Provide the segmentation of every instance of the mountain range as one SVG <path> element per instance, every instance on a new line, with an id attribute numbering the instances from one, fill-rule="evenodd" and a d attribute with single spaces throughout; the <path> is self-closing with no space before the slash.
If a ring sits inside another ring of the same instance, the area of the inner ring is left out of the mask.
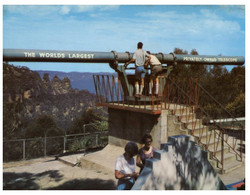
<path id="1" fill-rule="evenodd" d="M 59 127 L 64 128 L 69 125 L 86 110 L 93 110 L 101 114 L 106 112 L 100 107 L 95 107 L 96 97 L 94 93 L 94 85 L 92 81 L 92 73 L 68 73 L 48 71 L 40 71 L 39 73 L 31 70 L 26 67 L 18 67 L 4 63 L 3 66 L 3 112 L 4 138 L 11 138 L 20 137 L 22 129 L 25 129 L 41 115 L 47 115 L 52 116 Z M 71 80 L 73 80 L 74 86 L 71 85 Z"/>
<path id="2" fill-rule="evenodd" d="M 94 84 L 93 77 L 94 74 L 103 75 L 111 75 L 115 73 L 108 73 L 102 72 L 98 73 L 84 72 L 71 72 L 53 71 L 39 70 L 37 71 L 42 79 L 44 74 L 47 74 L 51 77 L 49 78 L 53 78 L 56 76 L 60 79 L 68 78 L 70 81 L 72 88 L 75 88 L 79 90 L 87 90 L 91 93 L 96 93 Z"/>

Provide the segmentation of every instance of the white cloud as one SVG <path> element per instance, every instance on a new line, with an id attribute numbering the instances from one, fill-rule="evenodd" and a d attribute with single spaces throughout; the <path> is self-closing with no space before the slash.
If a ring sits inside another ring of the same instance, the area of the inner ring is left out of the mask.
<path id="1" fill-rule="evenodd" d="M 38 5 L 40 6 L 32 5 L 5 5 L 3 8 L 5 12 L 6 13 L 10 12 L 12 14 L 20 14 L 26 16 L 31 16 L 31 17 L 35 16 L 39 16 L 39 17 L 53 14 L 54 16 L 54 13 L 58 12 L 59 8 L 58 6 L 54 6 Z"/>
<path id="2" fill-rule="evenodd" d="M 129 13 L 125 16 L 121 15 L 109 15 L 108 9 L 112 9 L 116 10 L 120 6 L 55 6 L 54 10 L 49 10 L 68 17 L 51 16 L 49 21 L 47 20 L 40 24 L 39 20 L 31 20 L 27 19 L 23 22 L 21 18 L 15 21 L 8 18 L 8 22 L 4 22 L 5 28 L 8 32 L 4 30 L 5 37 L 9 37 L 8 42 L 4 38 L 4 45 L 17 48 L 23 47 L 42 49 L 84 50 L 103 51 L 110 51 L 115 49 L 117 51 L 133 51 L 136 47 L 136 43 L 140 41 L 144 42 L 145 48 L 149 48 L 153 52 L 172 52 L 175 46 L 189 51 L 194 48 L 199 52 L 203 52 L 203 54 L 217 54 L 222 53 L 231 47 L 237 38 L 241 44 L 244 37 L 242 30 L 236 20 L 232 20 L 217 14 L 213 10 L 205 9 L 194 12 L 180 12 L 175 11 L 157 12 L 139 12 L 135 17 L 131 17 Z M 17 37 L 13 39 L 11 33 L 17 33 Z M 71 14 L 80 12 L 85 14 Z M 93 17 L 90 21 L 88 16 Z M 30 46 L 26 46 L 28 42 Z"/>
<path id="3" fill-rule="evenodd" d="M 172 11 L 160 12 L 152 12 L 148 11 L 150 12 L 139 12 L 136 14 L 139 18 L 140 17 L 151 19 L 156 19 L 158 18 L 159 20 L 166 19 L 175 19 L 180 17 L 182 15 L 177 14 L 176 11 Z"/>
<path id="4" fill-rule="evenodd" d="M 119 5 L 106 5 L 102 6 L 98 5 L 78 5 L 74 6 L 66 5 L 61 6 L 57 5 L 30 5 L 5 5 L 4 7 L 3 5 L 4 14 L 9 14 L 7 13 L 15 14 L 19 14 L 25 16 L 30 15 L 31 17 L 36 16 L 40 17 L 43 16 L 54 16 L 58 14 L 59 15 L 66 15 L 70 13 L 74 13 L 95 12 L 102 12 L 119 9 Z"/>
<path id="5" fill-rule="evenodd" d="M 137 13 L 137 16 L 142 20 L 144 19 L 148 22 L 144 22 L 144 27 L 149 35 L 151 31 L 154 36 L 169 36 L 174 35 L 175 37 L 182 36 L 189 36 L 199 38 L 204 37 L 208 38 L 213 38 L 213 33 L 220 34 L 220 39 L 226 39 L 228 34 L 233 34 L 237 36 L 242 33 L 242 29 L 241 29 L 239 24 L 235 21 L 231 21 L 228 19 L 223 18 L 214 12 L 207 9 L 201 9 L 200 12 L 192 13 L 179 13 L 175 11 L 160 12 L 147 12 Z M 155 27 L 152 30 L 151 26 Z"/>
<path id="6" fill-rule="evenodd" d="M 101 6 L 97 5 L 79 5 L 74 7 L 74 11 L 78 12 L 79 13 L 85 12 L 98 11 L 98 12 L 101 11 L 101 12 L 106 11 L 116 10 L 120 8 L 119 7 L 118 5 L 105 5 Z"/>
<path id="7" fill-rule="evenodd" d="M 212 19 L 216 19 L 216 20 L 220 18 L 220 17 L 216 15 L 216 14 L 211 12 L 211 9 L 207 10 L 209 9 L 202 9 L 200 10 L 201 16 L 202 17 Z"/>
<path id="8" fill-rule="evenodd" d="M 88 5 L 79 5 L 74 7 L 75 9 L 73 10 L 79 13 L 84 12 L 94 11 L 92 10 L 96 9 L 96 6 Z"/>
<path id="9" fill-rule="evenodd" d="M 100 6 L 100 11 L 108 11 L 120 9 L 118 8 L 121 6 L 117 5 L 111 5 L 107 6 Z"/>
<path id="10" fill-rule="evenodd" d="M 60 10 L 60 13 L 63 15 L 69 14 L 71 9 L 70 8 L 69 6 L 62 6 Z"/>

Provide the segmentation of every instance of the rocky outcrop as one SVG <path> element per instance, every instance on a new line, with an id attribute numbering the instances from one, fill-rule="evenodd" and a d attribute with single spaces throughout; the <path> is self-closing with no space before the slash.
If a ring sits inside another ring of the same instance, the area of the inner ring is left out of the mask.
<path id="1" fill-rule="evenodd" d="M 73 89 L 68 78 L 60 79 L 55 75 L 51 81 L 48 74 L 43 75 L 42 80 L 37 72 L 32 71 L 25 67 L 18 67 L 7 64 L 3 64 L 3 94 L 4 120 L 12 120 L 14 121 L 3 122 L 9 126 L 4 126 L 4 128 L 17 129 L 27 124 L 41 114 L 45 114 L 52 115 L 55 119 L 58 125 L 65 128 L 65 124 L 69 124 L 73 119 L 79 116 L 81 112 L 89 108 L 95 109 L 95 95 L 90 93 L 86 90 L 81 90 Z M 15 124 L 15 127 L 8 127 L 12 124 Z M 9 106 L 12 110 L 10 111 Z M 10 117 L 6 116 L 10 115 Z"/>
<path id="2" fill-rule="evenodd" d="M 48 94 L 55 95 L 65 94 L 70 93 L 74 93 L 74 91 L 77 93 L 78 92 L 77 88 L 76 90 L 73 90 L 70 81 L 68 77 L 67 79 L 67 77 L 62 80 L 56 75 L 52 80 L 51 82 L 48 73 L 45 73 L 43 77 L 43 86 L 45 90 L 46 90 Z"/>

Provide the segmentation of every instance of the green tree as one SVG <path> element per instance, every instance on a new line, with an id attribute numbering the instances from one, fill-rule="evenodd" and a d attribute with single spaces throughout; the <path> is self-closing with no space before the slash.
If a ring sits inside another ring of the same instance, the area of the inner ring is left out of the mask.
<path id="1" fill-rule="evenodd" d="M 226 109 L 232 114 L 234 115 L 232 116 L 239 117 L 245 117 L 245 93 L 241 92 L 241 93 L 237 95 L 234 101 L 229 103 L 228 105 L 227 103 Z"/>
<path id="2" fill-rule="evenodd" d="M 107 119 L 91 109 L 84 111 L 80 117 L 75 119 L 72 124 L 69 128 L 67 132 L 68 134 L 72 134 L 83 133 L 83 125 L 86 125 L 85 132 L 101 131 L 105 129 L 107 129 Z M 98 124 L 93 124 L 94 123 L 100 123 Z M 87 125 L 88 124 L 92 124 L 94 125 Z"/>
<path id="3" fill-rule="evenodd" d="M 230 90 L 230 92 L 231 96 L 229 101 L 231 102 L 234 101 L 235 97 L 239 94 L 241 93 L 245 93 L 245 66 L 238 66 L 236 67 L 235 67 L 231 70 L 228 81 L 230 83 L 228 83 Z"/>
<path id="4" fill-rule="evenodd" d="M 41 114 L 35 121 L 36 122 L 31 123 L 31 125 L 29 125 L 26 131 L 26 136 L 27 138 L 42 137 L 47 136 L 45 137 L 54 136 L 62 135 L 64 134 L 62 130 L 59 128 L 58 127 L 53 117 L 49 115 L 45 114 Z"/>
<path id="5" fill-rule="evenodd" d="M 22 126 L 21 120 L 21 117 L 20 112 L 23 108 L 22 104 L 19 102 L 3 102 L 3 138 L 6 139 L 12 139 L 19 138 L 21 132 L 17 130 Z"/>
<path id="6" fill-rule="evenodd" d="M 228 117 L 228 113 L 225 111 L 225 107 L 231 105 L 230 109 L 233 113 L 237 113 L 236 116 L 244 115 L 244 105 L 241 101 L 242 105 L 232 107 L 232 102 L 235 102 L 237 97 L 242 93 L 245 93 L 245 66 L 239 66 L 235 67 L 229 72 L 225 66 L 221 65 L 213 65 L 181 64 L 177 64 L 174 68 L 169 77 L 177 83 L 184 83 L 184 87 L 187 78 L 196 78 L 200 79 L 200 83 L 205 90 L 210 94 L 208 95 L 204 91 L 200 90 L 199 97 L 199 105 L 203 108 L 209 113 L 210 117 L 215 118 Z M 180 55 L 184 55 L 189 53 L 186 50 L 175 48 L 174 53 Z M 192 49 L 190 53 L 192 55 L 199 55 L 195 49 Z M 218 101 L 223 107 L 222 107 L 211 98 L 211 96 Z"/>
<path id="7" fill-rule="evenodd" d="M 194 78 L 204 78 L 207 74 L 207 66 L 202 64 L 196 65 L 198 64 L 192 64 L 189 66 L 191 77 Z M 192 55 L 199 55 L 197 51 L 195 50 L 197 49 L 192 49 L 190 53 Z"/>
<path id="8" fill-rule="evenodd" d="M 186 76 L 189 75 L 189 70 L 187 65 L 183 64 L 177 64 L 177 66 L 176 64 L 170 74 L 170 77 L 175 80 L 180 80 L 184 77 L 188 77 Z M 185 50 L 179 48 L 175 48 L 173 53 L 176 54 L 181 55 L 185 55 L 189 53 Z"/>

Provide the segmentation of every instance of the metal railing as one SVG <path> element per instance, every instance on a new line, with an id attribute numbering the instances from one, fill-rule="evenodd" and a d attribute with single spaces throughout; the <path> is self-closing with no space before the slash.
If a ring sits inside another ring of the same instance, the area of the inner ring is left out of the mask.
<path id="1" fill-rule="evenodd" d="M 85 133 L 77 134 L 73 134 L 61 136 L 48 137 L 34 138 L 21 139 L 9 140 L 3 140 L 3 160 L 4 162 L 30 159 L 47 156 L 61 154 L 67 152 L 76 152 L 81 151 L 85 152 L 88 149 L 93 149 L 99 147 L 103 147 L 108 144 L 108 131 L 102 131 L 104 132 Z"/>
<path id="2" fill-rule="evenodd" d="M 183 88 L 181 84 L 171 80 L 171 81 L 178 89 L 182 94 L 180 96 L 175 93 L 171 94 L 177 97 L 173 104 L 177 104 L 173 110 L 173 114 L 177 115 L 179 122 L 185 123 L 185 128 L 188 129 L 189 133 L 193 135 L 197 138 L 197 142 L 204 146 L 205 149 L 211 152 L 211 158 L 216 159 L 221 166 L 222 171 L 224 170 L 225 148 L 227 147 L 236 154 L 236 158 L 239 157 L 240 161 L 242 161 L 243 147 L 243 140 L 245 139 L 244 132 L 244 126 L 216 100 L 201 86 L 199 81 L 192 79 L 195 85 L 194 93 L 190 93 L 196 95 L 193 97 L 188 94 L 189 88 Z M 212 108 L 206 108 L 199 103 L 202 98 L 206 99 L 206 105 L 213 105 Z"/>
<path id="3" fill-rule="evenodd" d="M 148 110 L 159 113 L 163 110 L 171 110 L 173 114 L 177 117 L 179 122 L 183 123 L 185 128 L 191 135 L 195 136 L 197 142 L 210 152 L 210 157 L 216 159 L 223 169 L 224 163 L 224 155 L 226 146 L 238 156 L 242 162 L 242 149 L 244 137 L 244 126 L 202 87 L 200 83 L 200 79 L 193 79 L 191 78 L 178 80 L 162 77 L 158 78 L 160 83 L 158 96 L 149 93 L 148 80 L 145 78 L 145 86 L 143 94 L 140 98 L 130 97 L 124 95 L 121 82 L 113 76 L 95 75 L 94 78 L 96 90 L 98 97 L 98 103 L 105 106 L 117 106 L 121 109 L 133 108 L 143 111 Z M 150 89 L 153 93 L 154 86 Z M 129 87 L 133 88 L 133 84 Z"/>
<path id="4" fill-rule="evenodd" d="M 107 75 L 94 75 L 93 77 L 97 98 L 97 103 L 104 106 L 118 106 L 121 108 L 130 108 L 147 111 L 158 112 L 164 109 L 172 109 L 176 110 L 181 106 L 173 103 L 178 102 L 182 104 L 187 104 L 190 99 L 183 99 L 183 92 L 168 79 L 163 76 L 159 76 L 159 92 L 156 96 L 154 93 L 149 94 L 149 78 L 145 78 L 145 83 L 143 92 L 141 97 L 138 98 L 134 96 L 125 95 L 124 91 L 132 91 L 134 95 L 134 85 L 132 84 L 129 85 L 129 89 L 125 89 L 118 77 Z M 199 95 L 197 85 L 192 80 L 188 79 L 182 82 L 185 83 L 185 89 L 183 89 L 187 91 L 189 97 L 194 98 L 196 102 L 194 103 L 198 104 L 197 100 Z M 151 86 L 152 93 L 155 88 L 155 84 Z"/>

